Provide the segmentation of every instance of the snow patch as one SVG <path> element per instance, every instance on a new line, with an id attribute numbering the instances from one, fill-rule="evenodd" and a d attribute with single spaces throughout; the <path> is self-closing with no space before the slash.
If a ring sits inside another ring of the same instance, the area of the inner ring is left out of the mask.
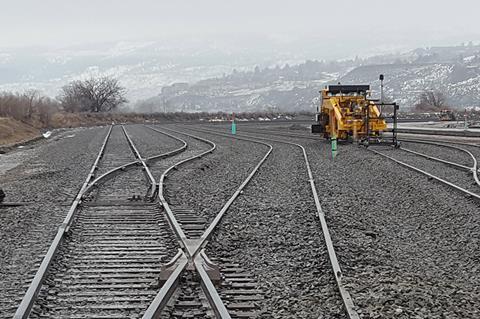
<path id="1" fill-rule="evenodd" d="M 44 138 L 49 138 L 51 136 L 52 132 L 50 131 L 48 131 L 42 134 Z"/>

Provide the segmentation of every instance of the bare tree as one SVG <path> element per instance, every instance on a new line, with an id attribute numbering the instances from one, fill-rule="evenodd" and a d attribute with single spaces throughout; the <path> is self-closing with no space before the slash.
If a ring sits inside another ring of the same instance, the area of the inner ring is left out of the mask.
<path id="1" fill-rule="evenodd" d="M 39 91 L 34 90 L 30 90 L 24 93 L 18 93 L 6 92 L 0 93 L 0 116 L 10 117 L 23 122 L 36 125 L 38 121 L 44 125 L 48 126 L 50 125 L 53 114 L 59 111 L 60 107 L 59 103 L 57 101 L 42 95 Z"/>
<path id="2" fill-rule="evenodd" d="M 82 81 L 74 81 L 62 88 L 62 92 L 59 98 L 65 111 L 74 112 L 82 111 L 91 112 L 107 112 L 113 110 L 122 104 L 127 102 L 125 97 L 126 89 L 120 85 L 117 79 L 109 77 L 103 77 L 99 78 L 92 78 Z"/>
<path id="3" fill-rule="evenodd" d="M 38 90 L 34 89 L 28 89 L 22 96 L 25 101 L 25 119 L 30 120 L 36 111 L 37 107 L 37 104 L 41 103 L 42 98 L 43 98 Z"/>
<path id="4" fill-rule="evenodd" d="M 443 93 L 439 91 L 426 90 L 420 94 L 419 101 L 414 108 L 418 111 L 439 111 L 443 109 L 447 109 L 448 108 L 446 104 L 447 99 Z"/>
<path id="5" fill-rule="evenodd" d="M 36 106 L 36 108 L 38 113 L 38 117 L 40 121 L 43 125 L 45 127 L 50 127 L 52 123 L 52 118 L 55 113 L 59 110 L 59 102 L 48 97 L 42 97 L 38 99 Z"/>
<path id="6" fill-rule="evenodd" d="M 28 104 L 24 96 L 23 96 L 18 93 L 5 92 L 0 95 L 0 116 L 4 116 L 11 117 L 18 120 L 22 121 L 26 120 L 26 116 L 27 112 Z"/>

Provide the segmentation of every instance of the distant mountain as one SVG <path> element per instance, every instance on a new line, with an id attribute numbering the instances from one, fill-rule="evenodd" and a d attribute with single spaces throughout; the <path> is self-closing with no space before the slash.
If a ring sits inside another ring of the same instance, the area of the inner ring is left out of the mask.
<path id="1" fill-rule="evenodd" d="M 160 41 L 107 43 L 51 50 L 37 48 L 0 50 L 0 90 L 21 90 L 36 88 L 53 97 L 57 96 L 61 87 L 73 79 L 80 79 L 93 75 L 114 75 L 128 90 L 128 97 L 134 110 L 152 112 L 165 111 L 246 111 L 269 110 L 293 111 L 314 110 L 318 103 L 318 91 L 325 85 L 331 83 L 363 83 L 372 85 L 373 93 L 378 96 L 378 74 L 385 74 L 386 95 L 396 100 L 406 109 L 415 105 L 419 93 L 424 90 L 439 90 L 444 92 L 453 107 L 480 106 L 480 46 L 470 45 L 424 48 L 401 53 L 395 53 L 329 62 L 312 60 L 305 61 L 306 56 L 320 56 L 320 47 L 302 47 L 306 53 L 302 55 L 288 43 L 279 44 L 273 48 L 262 39 L 242 39 L 247 45 L 240 43 L 238 39 L 229 39 L 229 44 L 207 43 L 198 43 L 193 40 L 178 39 L 177 43 L 164 43 Z"/>
<path id="2" fill-rule="evenodd" d="M 245 72 L 235 72 L 227 76 L 201 81 L 191 84 L 185 83 L 164 87 L 159 95 L 140 102 L 136 107 L 141 111 L 165 111 L 180 110 L 192 112 L 209 110 L 214 111 L 220 110 L 234 112 L 260 110 L 295 111 L 314 111 L 318 103 L 318 92 L 324 85 L 340 82 L 344 84 L 371 84 L 373 97 L 379 97 L 379 74 L 385 74 L 385 96 L 398 102 L 404 110 L 411 108 L 417 103 L 420 93 L 426 90 L 438 90 L 445 94 L 450 105 L 459 108 L 480 105 L 480 46 L 463 45 L 452 47 L 436 47 L 414 50 L 406 53 L 375 56 L 367 58 L 332 62 L 316 61 L 308 61 L 298 65 L 260 69 L 260 68 Z"/>
<path id="3" fill-rule="evenodd" d="M 310 111 L 318 96 L 318 91 L 324 83 L 334 80 L 352 68 L 353 61 L 337 62 L 307 61 L 304 63 L 292 66 L 287 65 L 261 69 L 256 66 L 253 71 L 242 72 L 235 70 L 231 75 L 200 81 L 193 84 L 179 83 L 163 88 L 161 94 L 141 102 L 137 104 L 137 110 L 147 112 L 180 110 L 189 112 L 206 111 L 246 112 L 251 111 Z"/>
<path id="4" fill-rule="evenodd" d="M 408 59 L 389 64 L 361 65 L 338 79 L 343 83 L 371 83 L 373 88 L 377 89 L 375 93 L 378 97 L 379 79 L 378 74 L 385 74 L 385 92 L 387 96 L 397 101 L 405 107 L 412 107 L 417 101 L 419 93 L 425 90 L 436 90 L 444 93 L 452 107 L 464 107 L 480 105 L 480 46 L 460 46 L 458 47 L 444 47 L 414 50 Z"/>
<path id="5" fill-rule="evenodd" d="M 277 63 L 297 63 L 301 61 L 288 51 L 280 50 L 272 52 L 262 48 L 248 49 L 237 44 L 219 46 L 215 43 L 178 39 L 178 41 L 165 43 L 160 41 L 106 43 L 56 49 L 34 48 L 12 49 L 0 49 L 0 91 L 5 90 L 20 91 L 31 88 L 36 88 L 53 97 L 58 95 L 60 88 L 72 80 L 84 78 L 93 75 L 112 75 L 118 78 L 123 85 L 128 88 L 128 98 L 133 102 L 161 93 L 162 87 L 176 82 L 194 82 L 231 73 L 235 69 L 240 71 L 252 69 L 256 65 L 271 65 Z"/>
<path id="6" fill-rule="evenodd" d="M 316 57 L 321 50 L 322 42 L 293 39 L 275 38 L 249 34 L 232 37 L 219 36 L 214 40 L 197 39 L 193 37 L 185 38 L 170 38 L 152 41 L 131 41 L 91 44 L 62 48 L 20 48 L 0 49 L 0 91 L 5 90 L 21 91 L 26 89 L 35 88 L 52 97 L 57 96 L 61 87 L 75 79 L 80 79 L 93 75 L 114 75 L 128 90 L 128 97 L 131 102 L 141 99 L 145 99 L 161 93 L 162 87 L 178 82 L 194 83 L 201 80 L 218 77 L 232 73 L 235 68 L 238 72 L 250 70 L 257 65 L 263 68 L 269 66 L 301 63 L 310 57 Z"/>

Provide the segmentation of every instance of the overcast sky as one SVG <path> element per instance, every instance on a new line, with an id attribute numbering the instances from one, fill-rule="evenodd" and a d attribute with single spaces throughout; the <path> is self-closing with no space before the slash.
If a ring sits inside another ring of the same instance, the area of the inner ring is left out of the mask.
<path id="1" fill-rule="evenodd" d="M 464 41 L 480 41 L 479 0 L 442 1 L 438 0 L 357 0 L 324 1 L 320 0 L 240 0 L 236 1 L 222 0 L 113 0 L 0 0 L 0 48 L 37 45 L 60 46 L 97 42 L 125 40 L 151 40 L 179 37 L 212 40 L 227 35 L 233 37 L 238 34 L 253 34 L 269 36 L 276 39 L 311 38 L 317 41 L 334 39 L 343 42 L 348 48 L 350 38 L 364 38 L 381 46 L 408 47 L 457 44 Z"/>

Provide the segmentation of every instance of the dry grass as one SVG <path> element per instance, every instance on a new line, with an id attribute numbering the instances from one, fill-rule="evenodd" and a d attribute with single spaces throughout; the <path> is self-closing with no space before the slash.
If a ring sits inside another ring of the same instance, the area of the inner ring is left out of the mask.
<path id="1" fill-rule="evenodd" d="M 16 120 L 9 118 L 0 118 L 0 146 L 8 145 L 27 141 L 40 136 L 39 130 L 31 126 Z"/>
<path id="2" fill-rule="evenodd" d="M 231 114 L 223 113 L 164 113 L 141 114 L 139 113 L 72 113 L 59 111 L 50 114 L 46 126 L 45 121 L 41 121 L 36 117 L 21 121 L 11 118 L 0 117 L 0 146 L 8 145 L 27 141 L 40 136 L 40 130 L 63 128 L 86 127 L 92 126 L 107 125 L 113 123 L 144 123 L 147 121 L 161 123 L 184 122 L 213 119 L 221 119 L 226 120 L 231 119 Z M 246 113 L 236 114 L 236 119 L 249 119 L 268 118 L 272 119 L 279 114 L 259 112 L 257 113 Z M 284 114 L 294 118 L 296 114 Z"/>

